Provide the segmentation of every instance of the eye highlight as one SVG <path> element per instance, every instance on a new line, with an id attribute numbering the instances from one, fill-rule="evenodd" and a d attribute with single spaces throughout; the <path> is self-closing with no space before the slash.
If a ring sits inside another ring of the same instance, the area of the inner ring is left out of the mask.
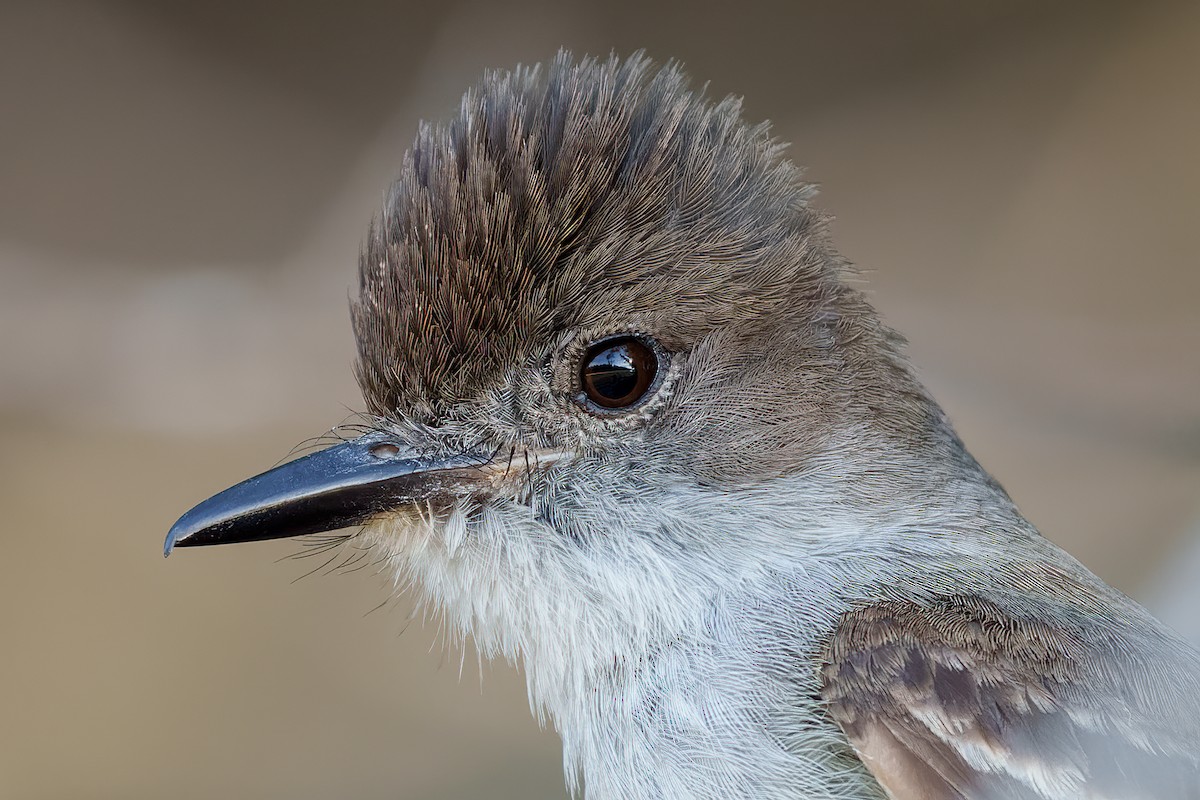
<path id="1" fill-rule="evenodd" d="M 589 347 L 583 357 L 580 369 L 580 381 L 583 394 L 587 401 L 603 409 L 615 410 L 631 408 L 648 393 L 659 370 L 658 355 L 652 343 L 639 336 L 621 335 L 600 340 Z"/>

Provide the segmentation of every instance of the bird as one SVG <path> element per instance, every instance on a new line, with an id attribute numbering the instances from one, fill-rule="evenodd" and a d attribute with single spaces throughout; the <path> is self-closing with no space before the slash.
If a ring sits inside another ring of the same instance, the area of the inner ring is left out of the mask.
<path id="1" fill-rule="evenodd" d="M 1041 535 L 967 449 L 907 358 L 904 341 L 870 305 L 854 267 L 836 250 L 813 188 L 766 125 L 744 122 L 741 101 L 694 88 L 681 65 L 636 55 L 578 58 L 563 50 L 547 63 L 485 73 L 447 124 L 422 124 L 359 254 L 358 293 L 351 301 L 357 376 L 367 410 L 358 433 L 235 485 L 185 512 L 167 534 L 165 554 L 174 548 L 300 536 L 350 528 L 386 569 L 486 655 L 522 665 L 534 710 L 561 736 L 566 786 L 590 800 L 715 798 L 901 800 L 1200 798 L 1200 654 L 1152 615 Z"/>

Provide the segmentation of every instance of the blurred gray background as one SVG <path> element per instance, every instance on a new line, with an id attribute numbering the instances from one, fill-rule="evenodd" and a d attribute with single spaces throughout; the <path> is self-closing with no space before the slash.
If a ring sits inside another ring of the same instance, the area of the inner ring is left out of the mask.
<path id="1" fill-rule="evenodd" d="M 866 271 L 877 306 L 911 341 L 912 357 L 972 448 L 1047 535 L 1192 636 L 1200 638 L 1200 313 L 1200 99 L 1200 3 L 1003 0 L 746 4 L 611 2 L 145 3 L 6 4 L 0 12 L 0 527 L 0 798 L 562 798 L 557 738 L 532 721 L 518 672 L 442 646 L 436 626 L 409 622 L 410 603 L 372 570 L 328 576 L 291 541 L 160 556 L 162 536 L 179 513 L 212 492 L 266 467 L 362 406 L 350 370 L 352 345 L 346 307 L 360 242 L 420 118 L 444 119 L 484 68 L 548 59 L 558 47 L 680 58 L 713 95 L 743 94 L 749 120 L 768 118 L 822 191 L 842 251 Z"/>

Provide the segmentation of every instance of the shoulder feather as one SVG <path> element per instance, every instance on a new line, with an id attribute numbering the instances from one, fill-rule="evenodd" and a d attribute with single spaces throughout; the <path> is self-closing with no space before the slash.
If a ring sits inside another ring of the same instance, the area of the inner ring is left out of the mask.
<path id="1" fill-rule="evenodd" d="M 1103 652 L 1085 631 L 1009 612 L 988 600 L 958 595 L 923 604 L 893 600 L 847 613 L 827 647 L 821 694 L 830 714 L 874 776 L 894 800 L 968 800 L 1080 798 L 1200 798 L 1200 749 L 1195 726 L 1173 731 L 1169 720 L 1151 718 L 1152 707 L 1169 701 L 1170 689 L 1155 682 L 1171 670 L 1144 670 L 1145 653 L 1130 653 L 1116 640 Z M 1194 660 L 1165 652 L 1182 669 L 1194 668 Z M 1194 683 L 1196 675 L 1188 675 L 1182 684 Z"/>

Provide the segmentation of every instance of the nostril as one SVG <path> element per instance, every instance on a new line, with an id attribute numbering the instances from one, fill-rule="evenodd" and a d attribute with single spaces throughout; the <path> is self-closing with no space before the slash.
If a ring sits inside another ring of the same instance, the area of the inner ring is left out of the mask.
<path id="1" fill-rule="evenodd" d="M 383 459 L 395 457 L 400 451 L 396 445 L 389 443 L 382 443 L 372 446 L 369 450 L 370 454 L 377 458 Z"/>

